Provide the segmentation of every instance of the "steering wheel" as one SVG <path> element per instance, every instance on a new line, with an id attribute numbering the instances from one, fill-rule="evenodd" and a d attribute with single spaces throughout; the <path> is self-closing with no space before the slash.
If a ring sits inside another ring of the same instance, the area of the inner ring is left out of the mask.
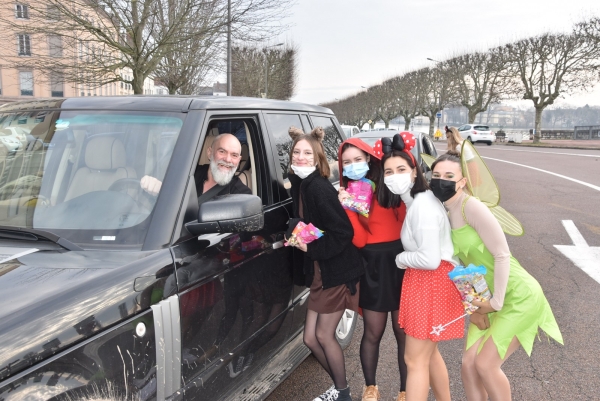
<path id="1" fill-rule="evenodd" d="M 137 191 L 135 197 L 127 192 L 124 192 L 128 195 L 135 201 L 138 206 L 144 209 L 152 209 L 144 205 L 140 202 L 139 197 L 140 192 L 145 193 L 142 189 L 140 183 L 141 179 L 136 178 L 123 178 L 119 179 L 109 186 L 108 191 L 112 191 L 119 192 L 123 189 L 128 187 L 135 186 Z"/>

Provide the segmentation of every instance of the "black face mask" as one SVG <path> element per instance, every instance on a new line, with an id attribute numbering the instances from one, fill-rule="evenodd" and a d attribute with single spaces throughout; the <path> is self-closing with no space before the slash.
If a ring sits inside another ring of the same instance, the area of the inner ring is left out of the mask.
<path id="1" fill-rule="evenodd" d="M 444 179 L 432 178 L 430 182 L 430 187 L 435 197 L 439 199 L 442 203 L 446 201 L 453 197 L 456 193 L 456 182 Z"/>

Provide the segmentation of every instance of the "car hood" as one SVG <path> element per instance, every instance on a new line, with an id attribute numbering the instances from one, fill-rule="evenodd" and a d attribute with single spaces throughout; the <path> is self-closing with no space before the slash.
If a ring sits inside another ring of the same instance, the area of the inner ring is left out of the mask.
<path id="1" fill-rule="evenodd" d="M 172 269 L 172 258 L 168 249 L 157 251 L 72 251 L 40 250 L 21 256 L 26 249 L 0 247 L 0 361 L 0 382 L 31 366 L 108 327 L 140 312 L 143 308 L 139 301 L 139 296 L 145 284 L 152 283 L 157 277 L 157 265 Z"/>

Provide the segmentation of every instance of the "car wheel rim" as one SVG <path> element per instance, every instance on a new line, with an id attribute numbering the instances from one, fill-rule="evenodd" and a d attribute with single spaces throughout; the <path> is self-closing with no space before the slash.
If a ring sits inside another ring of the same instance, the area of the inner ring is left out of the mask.
<path id="1" fill-rule="evenodd" d="M 347 309 L 344 311 L 336 330 L 336 335 L 340 340 L 344 340 L 350 333 L 354 320 L 356 317 L 356 312 Z"/>

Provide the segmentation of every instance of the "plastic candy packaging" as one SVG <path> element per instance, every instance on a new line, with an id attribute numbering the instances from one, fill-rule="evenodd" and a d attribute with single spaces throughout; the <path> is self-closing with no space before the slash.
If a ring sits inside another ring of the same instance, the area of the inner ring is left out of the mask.
<path id="1" fill-rule="evenodd" d="M 322 231 L 317 228 L 311 223 L 307 224 L 301 221 L 297 223 L 297 224 L 292 232 L 292 234 L 288 240 L 283 244 L 286 246 L 295 246 L 301 243 L 307 244 L 319 238 L 323 235 L 323 231 Z"/>
<path id="2" fill-rule="evenodd" d="M 457 266 L 451 271 L 448 274 L 458 290 L 461 296 L 462 302 L 468 315 L 472 313 L 479 308 L 470 303 L 474 300 L 482 302 L 491 299 L 491 294 L 484 276 L 486 273 L 486 268 L 483 266 L 476 266 L 470 263 L 468 267 L 461 266 Z"/>
<path id="3" fill-rule="evenodd" d="M 244 242 L 242 242 L 242 251 L 245 252 L 258 249 L 266 249 L 270 244 L 261 236 L 252 236 L 251 240 Z"/>
<path id="4" fill-rule="evenodd" d="M 370 180 L 365 178 L 355 181 L 349 181 L 348 186 L 346 190 L 350 196 L 344 199 L 342 203 L 343 208 L 352 211 L 356 212 L 366 217 L 368 217 L 375 184 Z"/>

